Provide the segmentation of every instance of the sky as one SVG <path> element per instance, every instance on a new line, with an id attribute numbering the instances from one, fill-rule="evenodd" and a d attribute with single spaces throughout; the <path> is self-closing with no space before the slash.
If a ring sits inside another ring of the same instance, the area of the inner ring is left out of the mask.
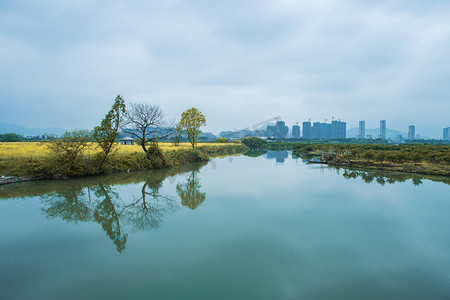
<path id="1" fill-rule="evenodd" d="M 1 0 L 0 8 L 0 122 L 21 124 L 30 127 L 92 128 L 98 124 L 111 106 L 118 93 L 127 101 L 159 105 L 169 120 L 178 120 L 183 111 L 194 106 L 204 113 L 208 122 L 205 130 L 217 133 L 223 130 L 241 129 L 279 115 L 289 125 L 308 120 L 319 121 L 341 119 L 347 122 L 347 128 L 358 127 L 358 120 L 366 120 L 366 128 L 377 128 L 381 119 L 387 119 L 387 127 L 407 133 L 410 124 L 416 125 L 416 133 L 432 137 L 442 137 L 442 128 L 450 126 L 450 1 L 388 0 L 384 1 L 352 0 L 277 0 L 244 0 L 212 1 L 208 0 L 108 1 L 80 0 L 74 1 L 52 0 L 33 1 Z"/>

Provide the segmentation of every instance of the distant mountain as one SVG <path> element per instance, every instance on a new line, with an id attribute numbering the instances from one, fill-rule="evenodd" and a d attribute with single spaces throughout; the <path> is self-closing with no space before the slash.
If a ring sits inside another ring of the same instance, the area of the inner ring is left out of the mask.
<path id="1" fill-rule="evenodd" d="M 12 133 L 21 135 L 26 136 L 41 136 L 45 134 L 51 134 L 60 135 L 67 131 L 65 130 L 67 129 L 53 127 L 51 128 L 29 128 L 21 125 L 15 124 L 9 124 L 1 123 L 0 121 L 0 134 L 8 133 Z"/>
<path id="2" fill-rule="evenodd" d="M 402 138 L 407 138 L 407 134 L 403 132 L 398 131 L 387 128 L 386 131 L 387 138 L 391 138 L 392 139 L 396 138 L 397 135 L 401 135 L 404 137 Z M 356 137 L 359 133 L 359 128 L 355 127 L 347 130 L 347 138 L 352 138 Z M 380 130 L 379 128 L 376 128 L 372 129 L 366 129 L 366 138 L 368 134 L 369 135 L 372 135 L 372 138 L 378 138 L 379 132 L 380 134 Z"/>

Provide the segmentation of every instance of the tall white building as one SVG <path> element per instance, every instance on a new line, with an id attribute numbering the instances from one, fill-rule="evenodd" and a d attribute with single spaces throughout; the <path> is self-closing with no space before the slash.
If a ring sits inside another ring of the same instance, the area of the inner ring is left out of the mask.
<path id="1" fill-rule="evenodd" d="M 414 125 L 410 125 L 409 127 L 408 134 L 408 139 L 410 140 L 414 140 L 416 136 L 415 133 L 415 127 Z"/>
<path id="2" fill-rule="evenodd" d="M 365 139 L 365 121 L 359 121 L 359 133 L 358 138 L 363 139 Z"/>
<path id="3" fill-rule="evenodd" d="M 386 120 L 380 120 L 380 131 L 379 138 L 386 139 Z"/>
<path id="4" fill-rule="evenodd" d="M 446 141 L 450 141 L 450 127 L 446 127 L 448 128 L 444 128 L 443 131 L 443 140 Z"/>

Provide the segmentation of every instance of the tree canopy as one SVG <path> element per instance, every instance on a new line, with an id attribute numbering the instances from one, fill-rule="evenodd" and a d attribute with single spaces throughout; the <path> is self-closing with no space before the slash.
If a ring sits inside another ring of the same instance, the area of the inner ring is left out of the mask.
<path id="1" fill-rule="evenodd" d="M 193 149 L 195 149 L 195 146 L 201 134 L 201 127 L 206 125 L 206 118 L 197 108 L 192 108 L 182 113 L 181 119 L 179 123 L 180 127 L 186 130 L 187 135 Z"/>
<path id="2" fill-rule="evenodd" d="M 125 113 L 125 104 L 122 96 L 118 95 L 115 100 L 111 108 L 102 121 L 100 125 L 94 128 L 93 133 L 93 139 L 97 142 L 99 146 L 102 151 L 101 160 L 99 165 L 99 169 L 101 169 L 111 151 L 112 151 L 115 141 L 119 134 L 119 128 L 122 118 Z"/>

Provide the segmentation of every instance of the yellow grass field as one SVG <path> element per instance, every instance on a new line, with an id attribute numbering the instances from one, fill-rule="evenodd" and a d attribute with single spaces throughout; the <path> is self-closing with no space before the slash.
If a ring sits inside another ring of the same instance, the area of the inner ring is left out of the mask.
<path id="1" fill-rule="evenodd" d="M 0 159 L 38 158 L 48 156 L 49 152 L 45 144 L 37 142 L 0 142 Z M 141 146 L 137 145 L 118 145 L 119 150 L 118 154 L 128 155 L 132 154 L 143 153 Z M 190 149 L 192 144 L 186 143 L 182 143 L 178 146 L 174 146 L 174 144 L 168 142 L 164 143 L 162 142 L 158 145 L 164 152 L 173 150 Z M 232 147 L 234 144 L 212 143 L 199 143 L 197 147 L 211 146 L 224 147 Z M 99 150 L 93 142 L 86 152 L 88 154 L 93 154 L 99 151 Z"/>

